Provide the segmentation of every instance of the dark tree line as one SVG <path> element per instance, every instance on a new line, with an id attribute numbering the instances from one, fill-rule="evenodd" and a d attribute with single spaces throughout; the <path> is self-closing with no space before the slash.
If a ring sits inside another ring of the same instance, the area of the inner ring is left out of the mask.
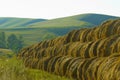
<path id="1" fill-rule="evenodd" d="M 22 38 L 22 36 L 17 37 L 15 34 L 12 34 L 10 35 L 6 38 L 5 32 L 0 32 L 0 48 L 5 48 L 10 49 L 16 53 L 18 53 L 19 50 L 24 46 Z"/>
<path id="2" fill-rule="evenodd" d="M 0 32 L 0 48 L 6 48 L 6 39 L 5 41 L 6 37 L 5 39 L 5 33 L 4 32 Z"/>

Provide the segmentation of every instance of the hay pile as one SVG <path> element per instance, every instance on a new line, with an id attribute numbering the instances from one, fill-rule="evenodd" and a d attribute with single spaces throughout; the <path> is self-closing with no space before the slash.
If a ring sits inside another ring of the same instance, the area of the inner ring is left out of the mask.
<path id="1" fill-rule="evenodd" d="M 76 80 L 119 80 L 120 78 L 120 54 L 120 19 L 116 19 L 118 20 L 110 20 L 105 22 L 101 25 L 97 27 L 89 29 L 89 28 L 77 30 L 74 30 L 67 34 L 67 35 L 50 40 L 41 42 L 39 43 L 23 49 L 23 51 L 22 49 L 18 55 L 18 59 L 19 58 L 23 59 L 24 62 L 26 67 L 32 68 L 39 69 L 62 76 L 64 76 L 75 79 Z"/>
<path id="2" fill-rule="evenodd" d="M 35 58 L 38 58 L 46 56 L 64 56 L 68 55 L 74 57 L 88 58 L 97 57 L 105 57 L 111 55 L 111 54 L 120 52 L 120 35 L 113 35 L 115 36 L 111 36 L 107 38 L 101 39 L 94 41 L 83 43 L 79 42 L 69 43 L 62 46 L 58 47 L 55 46 L 46 48 L 40 49 L 39 48 L 35 46 L 35 47 L 29 50 L 22 50 L 20 55 L 18 56 L 22 57 L 26 57 L 31 56 Z"/>
<path id="3" fill-rule="evenodd" d="M 40 58 L 42 59 L 34 58 L 29 58 L 25 60 L 25 66 L 31 68 L 39 69 L 52 73 L 62 76 L 65 76 L 70 78 L 74 78 L 76 80 L 119 80 L 120 78 L 120 54 L 114 54 L 114 55 L 107 57 L 102 57 L 86 58 L 87 59 L 78 57 L 63 56 L 59 56 L 45 57 Z"/>

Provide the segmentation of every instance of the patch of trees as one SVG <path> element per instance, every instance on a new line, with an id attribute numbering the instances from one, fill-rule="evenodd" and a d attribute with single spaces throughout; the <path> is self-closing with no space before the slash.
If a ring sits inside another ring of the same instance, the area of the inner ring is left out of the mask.
<path id="1" fill-rule="evenodd" d="M 22 36 L 17 37 L 15 34 L 12 34 L 7 37 L 6 38 L 5 32 L 0 32 L 0 48 L 2 48 L 11 49 L 13 52 L 18 53 L 19 50 L 23 48 L 24 44 L 22 37 Z"/>
<path id="2" fill-rule="evenodd" d="M 0 48 L 6 48 L 6 45 L 5 34 L 4 32 L 0 32 Z"/>

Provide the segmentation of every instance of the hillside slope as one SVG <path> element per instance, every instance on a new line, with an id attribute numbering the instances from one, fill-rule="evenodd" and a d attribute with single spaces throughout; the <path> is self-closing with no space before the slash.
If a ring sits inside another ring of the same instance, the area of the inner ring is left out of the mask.
<path id="1" fill-rule="evenodd" d="M 88 28 L 95 27 L 96 24 L 101 23 L 101 22 L 106 20 L 108 19 L 112 19 L 117 18 L 117 17 L 105 15 L 97 14 L 80 14 L 82 15 L 77 15 L 68 17 L 55 19 L 51 20 L 37 19 L 34 20 L 34 19 L 14 18 L 1 18 L 0 21 L 0 28 L 3 28 L 1 29 L 0 30 L 0 32 L 5 32 L 5 33 L 8 37 L 11 34 L 16 34 L 17 36 L 21 35 L 22 36 L 25 43 L 25 46 L 31 45 L 33 44 L 41 41 L 55 38 L 55 37 L 64 35 L 70 31 L 73 30 L 84 28 Z"/>
<path id="2" fill-rule="evenodd" d="M 98 25 L 103 22 L 109 19 L 113 19 L 118 18 L 118 17 L 106 15 L 98 14 L 79 14 L 81 15 L 77 15 L 63 18 L 54 19 L 43 22 L 36 23 L 31 25 L 31 27 L 39 27 L 54 28 L 69 27 L 80 27 L 78 28 L 85 27 L 90 27 Z"/>
<path id="3" fill-rule="evenodd" d="M 27 28 L 25 27 L 32 28 L 37 28 L 35 27 L 39 28 L 37 27 L 42 28 L 63 28 L 67 27 L 65 28 L 71 27 L 69 28 L 74 27 L 78 27 L 76 28 L 80 27 L 78 28 L 85 27 L 91 27 L 97 25 L 101 24 L 100 23 L 109 19 L 113 19 L 118 18 L 118 17 L 106 15 L 98 14 L 81 14 L 79 15 L 72 16 L 61 18 L 48 20 L 44 19 L 37 19 L 23 18 L 19 18 L 5 17 L 1 17 L 0 20 L 0 28 Z"/>
<path id="4" fill-rule="evenodd" d="M 120 62 L 120 19 L 115 19 L 117 20 L 109 20 L 105 22 L 101 25 L 98 26 L 100 27 L 90 28 L 92 29 L 87 28 L 78 30 L 74 30 L 67 34 L 67 35 L 50 40 L 44 41 L 26 48 L 22 49 L 18 55 L 18 58 L 22 59 L 26 67 L 43 70 L 49 72 L 49 73 L 53 73 L 61 76 L 65 76 L 69 78 L 72 78 L 76 80 L 119 80 L 120 78 L 120 64 L 119 66 Z"/>
<path id="5" fill-rule="evenodd" d="M 81 14 L 83 15 L 72 16 L 75 18 L 79 20 L 81 20 L 87 22 L 88 22 L 95 25 L 99 25 L 103 22 L 107 20 L 118 18 L 119 17 L 109 15 L 99 14 Z"/>
<path id="6" fill-rule="evenodd" d="M 9 18 L 5 17 L 7 18 L 4 17 L 2 18 L 0 18 L 0 28 L 21 28 L 19 27 L 25 28 L 25 26 L 31 25 L 31 24 L 39 22 L 46 21 L 45 19 L 35 19 L 21 18 Z"/>
<path id="7" fill-rule="evenodd" d="M 58 36 L 62 36 L 69 32 L 69 31 L 83 28 L 88 28 L 95 27 L 95 25 L 99 23 L 108 19 L 112 19 L 117 18 L 117 17 L 105 15 L 97 14 L 80 14 L 82 15 L 77 15 L 68 17 L 55 19 L 51 20 L 39 19 L 35 19 L 19 18 L 0 18 L 0 32 L 6 32 L 4 33 L 8 36 L 12 34 L 14 34 L 18 36 L 22 36 L 23 38 L 24 43 L 25 41 L 25 46 L 28 46 L 39 42 L 45 40 L 52 39 Z"/>

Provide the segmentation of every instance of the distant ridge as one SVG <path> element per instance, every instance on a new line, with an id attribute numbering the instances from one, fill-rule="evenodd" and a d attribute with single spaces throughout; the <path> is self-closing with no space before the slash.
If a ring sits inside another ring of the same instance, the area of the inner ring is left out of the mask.
<path id="1" fill-rule="evenodd" d="M 109 15 L 99 14 L 82 14 L 81 16 L 84 16 L 79 18 L 80 20 L 88 22 L 93 24 L 98 25 L 105 21 L 109 19 L 114 19 L 119 17 Z M 77 15 L 79 16 L 81 15 Z M 77 17 L 77 16 L 76 15 L 76 17 Z"/>
<path id="2" fill-rule="evenodd" d="M 92 27 L 98 25 L 103 22 L 109 19 L 114 19 L 119 17 L 114 16 L 99 14 L 81 14 L 79 15 L 72 16 L 61 18 L 53 19 L 49 20 L 43 19 L 37 19 L 23 18 L 19 18 L 5 17 L 1 17 L 0 20 L 0 28 L 74 28 L 72 27 L 77 28 Z"/>
<path id="3" fill-rule="evenodd" d="M 31 27 L 40 27 L 38 28 L 43 27 L 50 28 L 55 27 L 53 28 L 67 27 L 74 27 L 72 26 L 76 27 L 80 27 L 78 28 L 85 27 L 90 27 L 98 25 L 103 22 L 109 19 L 114 19 L 119 18 L 119 17 L 107 15 L 99 14 L 82 14 L 78 15 L 72 16 L 67 17 L 54 19 L 45 21 L 43 22 L 39 22 L 34 24 L 33 23 Z"/>
<path id="4" fill-rule="evenodd" d="M 31 45 L 35 43 L 38 43 L 39 41 L 48 40 L 54 38 L 58 36 L 60 36 L 64 35 L 70 31 L 73 30 L 84 28 L 91 28 L 97 26 L 96 24 L 99 24 L 101 21 L 101 23 L 109 19 L 115 19 L 119 17 L 109 16 L 109 15 L 93 14 L 82 14 L 80 15 L 71 16 L 67 17 L 61 18 L 51 20 L 41 19 L 37 19 L 21 18 L 0 18 L 0 32 L 5 32 L 7 36 L 11 35 L 12 34 L 16 34 L 18 37 L 19 35 L 23 36 L 23 39 L 25 43 L 25 46 Z"/>
<path id="5" fill-rule="evenodd" d="M 47 20 L 45 19 L 35 19 L 23 18 L 19 18 L 7 17 L 9 18 L 5 17 L 1 17 L 0 20 L 0 28 L 19 28 L 20 27 L 25 28 L 25 26 L 28 26 L 34 23 L 45 21 Z"/>

